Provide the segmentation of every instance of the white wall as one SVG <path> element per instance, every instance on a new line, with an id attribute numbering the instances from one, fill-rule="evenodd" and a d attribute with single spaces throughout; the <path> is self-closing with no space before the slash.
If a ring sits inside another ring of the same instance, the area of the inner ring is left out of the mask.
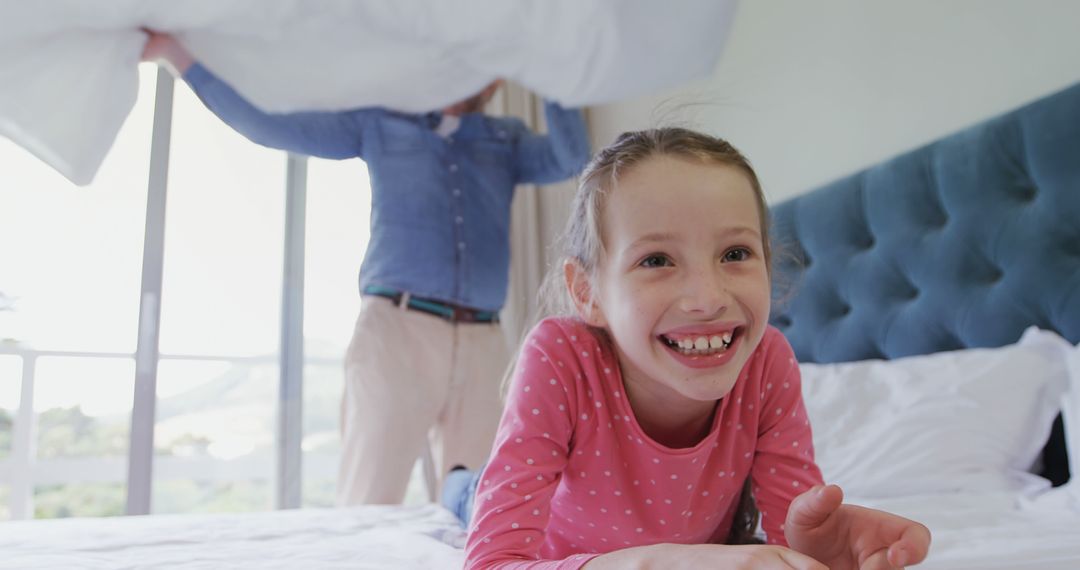
<path id="1" fill-rule="evenodd" d="M 677 121 L 729 139 L 753 161 L 771 203 L 794 195 L 1069 85 L 1080 80 L 1080 0 L 912 0 L 892 2 L 857 0 L 742 0 L 723 57 L 712 77 L 670 93 L 589 110 L 595 145 L 607 144 L 621 131 Z"/>

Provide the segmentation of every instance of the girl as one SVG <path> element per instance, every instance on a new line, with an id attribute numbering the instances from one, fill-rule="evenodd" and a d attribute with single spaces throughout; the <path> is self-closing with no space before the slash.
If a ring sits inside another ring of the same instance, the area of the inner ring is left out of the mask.
<path id="1" fill-rule="evenodd" d="M 839 487 L 824 486 L 813 456 L 810 427 L 802 400 L 797 363 L 783 335 L 767 325 L 770 308 L 770 255 L 766 207 L 758 180 L 748 161 L 725 141 L 681 129 L 663 129 L 625 134 L 598 155 L 584 172 L 564 241 L 565 257 L 560 278 L 570 317 L 545 319 L 534 328 L 521 349 L 491 459 L 476 483 L 474 515 L 466 549 L 466 568 L 693 568 L 893 568 L 921 562 L 929 548 L 930 534 L 922 525 L 887 513 L 843 504 Z M 760 509 L 768 545 L 734 545 L 753 532 L 757 517 L 743 483 Z"/>

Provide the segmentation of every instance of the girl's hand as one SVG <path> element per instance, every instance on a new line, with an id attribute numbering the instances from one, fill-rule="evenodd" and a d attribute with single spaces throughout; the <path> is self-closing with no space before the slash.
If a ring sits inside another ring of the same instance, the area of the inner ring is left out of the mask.
<path id="1" fill-rule="evenodd" d="M 704 569 L 745 570 L 829 570 L 826 566 L 808 556 L 783 547 L 759 545 L 735 546 L 706 544 L 702 545 L 658 544 L 615 551 L 594 558 L 582 567 L 587 570 L 626 569 L 643 570 L 700 570 Z"/>
<path id="2" fill-rule="evenodd" d="M 791 502 L 785 524 L 785 536 L 791 548 L 823 562 L 832 570 L 858 569 L 863 570 L 891 570 L 922 562 L 926 557 L 931 540 L 930 531 L 923 525 L 905 518 L 878 510 L 842 504 L 843 496 L 842 490 L 834 485 L 814 487 Z"/>

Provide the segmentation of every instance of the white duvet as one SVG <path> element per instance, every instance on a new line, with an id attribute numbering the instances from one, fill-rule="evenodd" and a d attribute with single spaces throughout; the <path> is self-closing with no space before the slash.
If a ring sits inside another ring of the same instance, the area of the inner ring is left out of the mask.
<path id="1" fill-rule="evenodd" d="M 194 515 L 161 515 L 91 519 L 70 519 L 0 523 L 0 568 L 98 569 L 161 568 L 206 569 L 214 568 L 303 569 L 460 570 L 464 557 L 460 548 L 464 535 L 452 514 L 441 507 L 430 505 L 418 507 L 372 506 L 344 509 L 313 509 L 241 514 Z"/>
<path id="2" fill-rule="evenodd" d="M 144 40 L 140 26 L 173 32 L 203 62 L 261 108 L 271 111 L 322 110 L 381 105 L 408 111 L 428 111 L 472 95 L 494 78 L 508 78 L 571 107 L 606 102 L 665 88 L 711 71 L 719 55 L 733 15 L 734 0 L 456 0 L 183 0 L 110 0 L 106 2 L 0 0 L 0 132 L 39 156 L 77 184 L 89 183 L 136 99 L 136 65 Z"/>
<path id="3" fill-rule="evenodd" d="M 94 569 L 143 568 L 326 568 L 459 570 L 462 566 L 464 533 L 449 512 L 435 505 L 416 507 L 390 507 L 382 506 L 219 515 L 186 515 L 10 522 L 0 524 L 0 568 L 79 568 Z M 933 532 L 933 543 L 928 561 L 918 567 L 928 570 L 1073 570 L 1080 569 L 1080 507 L 1067 490 L 1055 490 L 1032 499 L 1011 492 L 907 496 L 872 502 L 852 500 L 861 504 L 882 508 L 926 523 Z"/>
<path id="4" fill-rule="evenodd" d="M 1061 488 L 1033 497 L 1007 492 L 908 496 L 874 501 L 852 499 L 860 504 L 893 512 L 922 522 L 931 529 L 933 540 L 928 560 L 915 568 L 927 570 L 1080 570 L 1080 505 L 1067 489 Z"/>

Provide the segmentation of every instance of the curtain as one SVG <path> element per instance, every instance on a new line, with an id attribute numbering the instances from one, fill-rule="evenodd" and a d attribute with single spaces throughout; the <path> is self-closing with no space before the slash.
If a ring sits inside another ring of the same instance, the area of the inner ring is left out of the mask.
<path id="1" fill-rule="evenodd" d="M 551 245 L 563 228 L 576 187 L 576 178 L 558 184 L 541 186 L 525 185 L 517 187 L 512 208 L 510 282 L 506 301 L 501 317 L 508 344 L 515 353 L 523 338 L 539 319 L 539 293 L 541 284 L 552 263 L 557 262 L 552 257 Z M 544 130 L 541 98 L 516 84 L 508 83 L 492 103 L 492 114 L 515 116 L 522 119 L 530 129 L 540 132 Z"/>

